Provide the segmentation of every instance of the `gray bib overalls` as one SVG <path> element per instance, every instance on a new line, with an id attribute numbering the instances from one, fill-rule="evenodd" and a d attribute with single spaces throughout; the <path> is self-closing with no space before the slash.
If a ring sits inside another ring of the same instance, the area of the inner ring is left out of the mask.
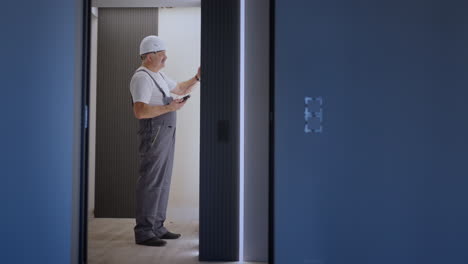
<path id="1" fill-rule="evenodd" d="M 174 111 L 152 118 L 139 120 L 138 141 L 138 152 L 139 160 L 138 171 L 139 175 L 136 186 L 136 225 L 134 229 L 136 242 L 142 242 L 153 237 L 160 237 L 169 231 L 164 226 L 169 195 L 174 156 L 175 137 L 176 129 L 176 112 Z M 163 95 L 163 100 L 166 105 L 172 101 L 172 97 L 166 96 L 163 90 L 146 70 L 139 70 L 147 73 L 153 80 L 156 85 Z"/>

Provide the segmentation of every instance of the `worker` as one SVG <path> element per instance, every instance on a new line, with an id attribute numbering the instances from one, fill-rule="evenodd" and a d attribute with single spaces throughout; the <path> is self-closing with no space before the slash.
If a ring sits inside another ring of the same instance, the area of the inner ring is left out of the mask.
<path id="1" fill-rule="evenodd" d="M 130 91 L 132 96 L 134 116 L 139 120 L 139 128 L 137 133 L 138 143 L 138 177 L 136 185 L 136 223 L 134 230 L 136 244 L 150 246 L 164 246 L 167 239 L 178 239 L 181 235 L 169 231 L 164 225 L 166 214 L 172 174 L 176 129 L 176 111 L 182 108 L 187 100 L 181 99 L 173 99 L 172 94 L 183 96 L 191 92 L 201 77 L 200 68 L 194 77 L 184 82 L 177 83 L 161 71 L 165 66 L 167 58 L 165 44 L 160 37 L 152 35 L 146 37 L 141 41 L 139 53 L 142 61 L 141 65 L 135 72 L 130 83 Z"/>

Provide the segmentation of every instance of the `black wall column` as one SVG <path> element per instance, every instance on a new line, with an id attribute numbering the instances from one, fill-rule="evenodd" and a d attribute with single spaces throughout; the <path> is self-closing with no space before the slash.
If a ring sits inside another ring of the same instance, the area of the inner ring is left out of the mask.
<path id="1" fill-rule="evenodd" d="M 201 62 L 202 72 L 201 95 L 200 182 L 200 213 L 199 260 L 204 261 L 238 261 L 239 243 L 239 111 L 240 43 L 240 5 L 238 0 L 202 0 L 202 25 Z"/>

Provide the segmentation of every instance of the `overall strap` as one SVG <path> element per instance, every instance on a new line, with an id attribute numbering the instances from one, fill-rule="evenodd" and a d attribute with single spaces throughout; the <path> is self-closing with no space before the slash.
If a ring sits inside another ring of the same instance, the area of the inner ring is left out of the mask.
<path id="1" fill-rule="evenodd" d="M 164 91 L 159 85 L 150 73 L 143 69 L 141 69 L 135 72 L 146 72 L 150 77 L 153 81 L 162 94 L 165 99 L 167 97 Z M 161 75 L 162 77 L 162 74 Z"/>

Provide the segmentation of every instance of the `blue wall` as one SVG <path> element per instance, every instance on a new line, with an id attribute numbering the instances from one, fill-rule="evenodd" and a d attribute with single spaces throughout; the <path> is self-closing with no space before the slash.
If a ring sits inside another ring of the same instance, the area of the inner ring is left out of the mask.
<path id="1" fill-rule="evenodd" d="M 338 0 L 315 1 L 305 0 L 276 0 L 275 130 L 275 259 L 277 264 L 298 263 L 321 264 L 437 264 L 441 263 L 468 264 L 468 165 L 468 28 L 468 1 Z M 323 134 L 304 134 L 304 96 L 323 96 Z"/>
<path id="2" fill-rule="evenodd" d="M 0 263 L 34 263 L 61 264 L 70 263 L 71 246 L 72 200 L 72 154 L 74 115 L 75 50 L 78 44 L 76 40 L 76 4 L 74 0 L 26 0 L 17 2 L 13 1 L 2 1 L 0 24 L 1 39 L 0 44 L 1 58 L 0 62 L 1 94 L 0 112 L 2 116 L 0 144 L 2 150 L 0 155 L 1 171 L 0 198 L 2 203 L 0 218 Z"/>

